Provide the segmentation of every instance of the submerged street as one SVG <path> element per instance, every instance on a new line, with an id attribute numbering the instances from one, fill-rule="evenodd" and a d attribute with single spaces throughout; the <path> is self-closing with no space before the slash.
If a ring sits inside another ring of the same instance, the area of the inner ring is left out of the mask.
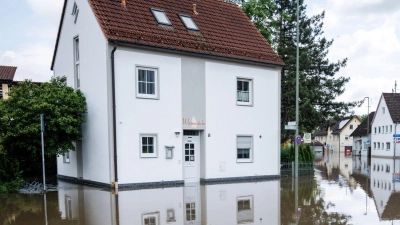
<path id="1" fill-rule="evenodd" d="M 67 183 L 60 181 L 58 191 L 50 192 L 45 195 L 27 195 L 17 194 L 1 196 L 0 225 L 14 224 L 55 224 L 112 225 L 135 224 L 149 225 L 170 224 L 202 224 L 206 225 L 233 224 L 260 224 L 271 225 L 280 224 L 284 225 L 299 224 L 372 224 L 400 224 L 400 211 L 398 204 L 400 197 L 399 189 L 400 183 L 393 182 L 393 172 L 398 173 L 400 160 L 374 158 L 370 159 L 343 155 L 336 153 L 329 152 L 315 156 L 315 175 L 300 177 L 298 181 L 291 177 L 284 177 L 278 180 L 250 183 L 215 184 L 211 185 L 187 184 L 183 187 L 174 187 L 155 189 L 127 190 L 120 191 L 117 195 L 107 190 Z M 46 209 L 43 207 L 46 198 Z"/>

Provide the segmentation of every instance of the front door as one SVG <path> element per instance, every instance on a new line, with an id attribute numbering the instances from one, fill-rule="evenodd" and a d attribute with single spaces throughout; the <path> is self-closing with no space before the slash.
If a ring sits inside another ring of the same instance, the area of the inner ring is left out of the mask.
<path id="1" fill-rule="evenodd" d="M 200 173 L 199 168 L 200 155 L 199 152 L 200 146 L 199 141 L 199 137 L 197 136 L 185 136 L 183 140 L 183 158 L 184 174 L 184 178 L 185 182 L 199 182 Z"/>

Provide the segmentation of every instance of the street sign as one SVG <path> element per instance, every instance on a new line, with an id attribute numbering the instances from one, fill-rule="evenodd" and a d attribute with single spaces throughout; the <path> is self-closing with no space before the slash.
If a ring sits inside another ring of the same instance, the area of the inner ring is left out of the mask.
<path id="1" fill-rule="evenodd" d="M 368 138 L 366 138 L 366 144 L 369 145 L 370 143 L 370 139 Z"/>
<path id="2" fill-rule="evenodd" d="M 288 122 L 288 125 L 292 126 L 296 126 L 296 121 L 292 121 Z"/>
<path id="3" fill-rule="evenodd" d="M 296 139 L 296 144 L 300 145 L 302 141 L 302 140 L 301 136 L 297 136 Z"/>
<path id="4" fill-rule="evenodd" d="M 295 125 L 285 125 L 285 130 L 296 130 L 297 128 L 297 126 Z"/>
<path id="5" fill-rule="evenodd" d="M 311 143 L 311 133 L 306 133 L 305 132 L 304 136 L 303 140 L 304 138 L 304 143 Z"/>
<path id="6" fill-rule="evenodd" d="M 400 138 L 400 134 L 393 134 L 393 138 L 394 137 Z"/>

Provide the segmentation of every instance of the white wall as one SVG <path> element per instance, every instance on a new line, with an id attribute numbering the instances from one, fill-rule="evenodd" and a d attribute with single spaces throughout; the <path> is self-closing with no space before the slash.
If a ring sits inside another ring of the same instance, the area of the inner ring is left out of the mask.
<path id="1" fill-rule="evenodd" d="M 85 96 L 87 101 L 88 113 L 86 117 L 87 122 L 83 126 L 83 136 L 82 140 L 83 156 L 83 177 L 84 179 L 107 183 L 111 183 L 110 150 L 109 152 L 110 142 L 108 132 L 111 121 L 109 119 L 109 109 L 112 109 L 107 103 L 109 96 L 109 87 L 107 84 L 107 72 L 108 44 L 88 3 L 86 0 L 75 0 L 79 8 L 78 21 L 74 24 L 74 18 L 71 14 L 74 1 L 68 0 L 61 33 L 53 70 L 55 76 L 67 76 L 68 86 L 75 87 L 74 68 L 74 50 L 73 41 L 74 37 L 79 36 L 81 85 L 81 89 Z M 62 157 L 58 159 L 58 174 L 63 175 L 76 177 L 76 165 L 72 161 L 77 159 L 71 154 L 71 164 L 62 164 Z"/>
<path id="2" fill-rule="evenodd" d="M 119 184 L 133 183 L 182 180 L 182 136 L 181 71 L 181 58 L 176 56 L 147 51 L 141 51 L 130 48 L 119 47 L 115 54 L 116 94 L 117 128 L 118 162 Z M 159 84 L 159 99 L 142 99 L 136 97 L 136 87 L 135 82 L 136 65 L 146 66 L 158 68 Z M 156 133 L 158 136 L 158 158 L 140 158 L 139 137 L 141 133 Z M 174 159 L 165 159 L 165 145 L 174 145 Z M 180 131 L 180 136 L 176 138 L 175 131 Z"/>
<path id="3" fill-rule="evenodd" d="M 245 176 L 264 175 L 275 175 L 280 174 L 279 166 L 280 162 L 280 75 L 280 69 L 270 69 L 245 65 L 236 65 L 229 63 L 206 61 L 206 115 L 207 121 L 205 133 L 211 135 L 206 137 L 206 165 L 205 178 L 215 178 Z M 236 93 L 237 77 L 245 77 L 253 79 L 254 95 L 254 107 L 236 105 Z M 250 163 L 237 163 L 236 136 L 240 134 L 253 135 L 253 144 L 254 162 Z M 226 171 L 220 171 L 220 163 L 225 163 L 226 167 Z"/>
<path id="4" fill-rule="evenodd" d="M 372 123 L 371 129 L 371 155 L 375 156 L 394 157 L 394 151 L 393 134 L 395 134 L 396 126 L 393 122 L 385 100 L 382 94 L 381 98 L 380 103 L 377 108 L 374 119 Z M 396 144 L 396 156 L 400 156 L 400 144 Z M 379 142 L 381 143 L 381 149 L 374 149 L 374 144 Z M 388 126 L 389 132 L 382 131 L 382 126 Z M 390 144 L 390 150 L 386 150 L 386 144 L 388 141 Z M 397 133 L 400 133 L 400 125 L 397 128 Z M 386 108 L 385 109 L 385 113 L 383 113 L 382 107 Z M 381 132 L 379 133 L 378 127 L 381 127 Z M 390 132 L 390 128 L 392 124 L 392 132 Z M 384 147 L 382 150 L 382 143 L 384 143 Z M 375 128 L 378 129 L 375 134 Z"/>

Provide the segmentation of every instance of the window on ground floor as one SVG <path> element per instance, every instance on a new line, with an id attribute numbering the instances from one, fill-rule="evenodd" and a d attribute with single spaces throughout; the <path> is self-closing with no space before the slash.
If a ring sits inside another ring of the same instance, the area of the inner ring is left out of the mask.
<path id="1" fill-rule="evenodd" d="M 253 160 L 253 136 L 238 135 L 237 138 L 237 145 L 236 143 L 237 149 L 237 162 L 252 162 Z"/>
<path id="2" fill-rule="evenodd" d="M 140 156 L 146 158 L 146 157 L 150 158 L 153 157 L 157 157 L 157 135 L 155 134 L 141 134 L 140 137 Z"/>
<path id="3" fill-rule="evenodd" d="M 70 151 L 66 152 L 63 156 L 63 162 L 66 163 L 70 163 Z"/>

